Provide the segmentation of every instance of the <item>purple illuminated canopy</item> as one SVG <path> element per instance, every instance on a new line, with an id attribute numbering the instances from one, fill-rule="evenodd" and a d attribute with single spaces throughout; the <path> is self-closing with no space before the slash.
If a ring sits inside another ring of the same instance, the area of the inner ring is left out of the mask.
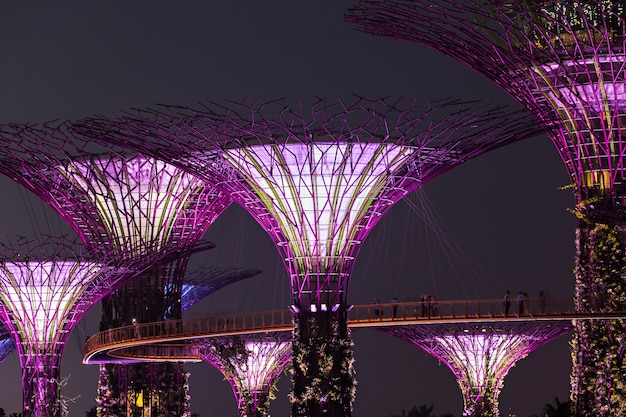
<path id="1" fill-rule="evenodd" d="M 512 322 L 465 324 L 455 323 L 381 327 L 376 330 L 404 340 L 421 348 L 446 364 L 454 374 L 462 391 L 464 402 L 463 416 L 484 417 L 499 416 L 498 405 L 498 397 L 503 385 L 503 380 L 512 366 L 531 352 L 546 343 L 571 331 L 573 327 L 570 321 L 528 321 L 526 322 Z"/>
<path id="2" fill-rule="evenodd" d="M 625 7 L 623 2 L 602 0 L 583 2 L 530 1 L 506 2 L 494 0 L 442 0 L 435 3 L 428 0 L 362 0 L 345 18 L 367 33 L 417 43 L 440 51 L 466 64 L 490 79 L 529 109 L 547 126 L 559 126 L 548 131 L 571 176 L 580 202 L 597 215 L 621 218 L 624 214 L 622 209 L 625 190 L 622 136 L 626 98 L 623 70 L 626 59 Z M 589 207 L 589 200 L 593 201 L 593 208 Z"/>
<path id="3" fill-rule="evenodd" d="M 432 103 L 355 99 L 353 103 L 318 101 L 297 112 L 281 101 L 267 103 L 219 104 L 192 109 L 175 106 L 124 113 L 114 118 L 98 117 L 77 122 L 74 127 L 84 135 L 102 136 L 117 144 L 136 148 L 157 158 L 163 158 L 214 183 L 247 209 L 269 234 L 278 248 L 291 275 L 293 290 L 297 299 L 318 299 L 325 287 L 345 290 L 359 247 L 371 229 L 391 206 L 413 189 L 462 162 L 502 145 L 539 133 L 532 120 L 513 111 L 498 107 L 450 100 Z"/>
<path id="4" fill-rule="evenodd" d="M 201 357 L 222 372 L 232 388 L 238 405 L 238 412 L 240 417 L 261 417 L 269 415 L 269 404 L 274 395 L 276 381 L 286 368 L 291 360 L 291 332 L 270 332 L 226 337 L 218 337 L 202 339 L 198 342 L 201 347 Z"/>
<path id="5" fill-rule="evenodd" d="M 90 138 L 82 139 L 71 131 L 67 123 L 36 126 L 16 125 L 4 125 L 0 127 L 0 136 L 5 144 L 0 151 L 0 171 L 32 191 L 60 214 L 89 248 L 107 248 L 130 256 L 162 253 L 163 258 L 171 254 L 174 259 L 181 255 L 180 251 L 194 247 L 208 227 L 231 203 L 230 199 L 198 178 L 162 161 L 119 149 Z"/>
<path id="6" fill-rule="evenodd" d="M 129 273 L 113 258 L 89 260 L 90 256 L 86 251 L 78 249 L 70 242 L 50 238 L 39 242 L 22 240 L 12 244 L 1 245 L 2 259 L 0 265 L 0 318 L 11 334 L 19 355 L 23 371 L 22 384 L 24 395 L 24 416 L 61 416 L 61 405 L 59 391 L 61 355 L 73 327 L 93 304 L 98 301 L 115 282 Z"/>

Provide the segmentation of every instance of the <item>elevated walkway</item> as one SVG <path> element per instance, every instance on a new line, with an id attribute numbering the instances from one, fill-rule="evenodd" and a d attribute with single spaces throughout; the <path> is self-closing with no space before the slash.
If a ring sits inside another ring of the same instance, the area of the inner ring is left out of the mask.
<path id="1" fill-rule="evenodd" d="M 83 360 L 84 364 L 137 362 L 146 361 L 182 361 L 201 362 L 197 346 L 192 342 L 196 339 L 273 331 L 293 331 L 293 313 L 288 309 L 271 311 L 243 313 L 136 324 L 107 330 L 90 337 L 86 342 Z M 353 305 L 348 312 L 348 327 L 353 328 L 367 328 L 385 326 L 414 325 L 440 323 L 481 323 L 510 321 L 612 319 L 626 319 L 626 311 L 614 313 L 597 312 L 586 314 L 574 313 L 573 300 L 548 298 L 545 302 L 538 299 L 528 299 L 520 307 L 512 298 L 509 313 L 505 314 L 502 299 L 440 301 L 424 303 L 418 301 L 397 303 Z M 321 309 L 332 307 L 321 305 Z"/>

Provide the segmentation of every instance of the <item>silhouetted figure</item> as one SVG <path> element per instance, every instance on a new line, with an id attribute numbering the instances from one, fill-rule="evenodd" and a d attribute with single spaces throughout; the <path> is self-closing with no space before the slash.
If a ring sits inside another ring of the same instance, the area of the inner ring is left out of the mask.
<path id="1" fill-rule="evenodd" d="M 525 291 L 524 294 L 523 298 L 524 310 L 524 314 L 529 315 L 531 315 L 530 310 L 530 301 L 527 293 Z"/>
<path id="2" fill-rule="evenodd" d="M 427 314 L 429 310 L 429 302 L 430 298 L 428 294 L 424 294 L 422 297 L 422 317 L 426 317 Z"/>
<path id="3" fill-rule="evenodd" d="M 439 305 L 437 301 L 437 299 L 435 295 L 431 295 L 433 296 L 430 296 L 430 315 L 433 316 L 437 316 L 439 313 Z"/>
<path id="4" fill-rule="evenodd" d="M 516 300 L 518 307 L 518 316 L 519 316 L 523 315 L 524 311 L 524 295 L 522 291 L 519 291 L 517 295 Z"/>
<path id="5" fill-rule="evenodd" d="M 382 311 L 380 306 L 379 301 L 377 298 L 374 298 L 374 305 L 375 303 L 374 313 L 375 317 L 380 319 L 382 315 Z"/>
<path id="6" fill-rule="evenodd" d="M 393 297 L 391 300 L 392 308 L 392 318 L 396 318 L 397 317 L 398 305 L 398 301 L 397 297 Z"/>
<path id="7" fill-rule="evenodd" d="M 508 317 L 509 312 L 511 304 L 510 298 L 510 294 L 509 290 L 507 290 L 504 297 L 503 302 L 503 306 L 504 316 L 507 317 Z"/>
<path id="8" fill-rule="evenodd" d="M 134 327 L 135 337 L 137 338 L 141 338 L 141 334 L 140 330 L 139 325 L 136 319 L 133 318 L 132 322 Z"/>

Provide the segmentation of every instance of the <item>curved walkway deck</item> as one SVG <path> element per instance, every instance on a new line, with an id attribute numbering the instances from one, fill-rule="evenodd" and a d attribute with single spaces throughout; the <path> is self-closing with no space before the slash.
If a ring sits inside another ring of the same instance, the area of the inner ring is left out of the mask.
<path id="1" fill-rule="evenodd" d="M 292 312 L 287 309 L 271 311 L 233 314 L 138 324 L 111 329 L 92 336 L 86 342 L 83 363 L 90 364 L 109 362 L 165 361 L 201 361 L 197 347 L 191 341 L 202 338 L 274 331 L 293 331 Z M 574 312 L 572 299 L 551 299 L 544 303 L 537 299 L 530 299 L 520 307 L 513 299 L 509 314 L 505 314 L 501 300 L 472 300 L 438 301 L 434 303 L 408 302 L 393 304 L 370 304 L 353 306 L 348 313 L 348 327 L 353 328 L 441 323 L 467 323 L 542 320 L 626 319 L 626 312 L 578 314 Z"/>

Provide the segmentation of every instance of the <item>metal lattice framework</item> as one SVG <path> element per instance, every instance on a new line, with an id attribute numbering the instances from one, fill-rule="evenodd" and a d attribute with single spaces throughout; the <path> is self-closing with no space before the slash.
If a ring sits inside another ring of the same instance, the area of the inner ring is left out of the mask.
<path id="1" fill-rule="evenodd" d="M 210 225 L 231 203 L 231 199 L 198 178 L 170 164 L 136 153 L 123 152 L 95 138 L 81 138 L 72 131 L 66 122 L 41 126 L 3 125 L 0 130 L 5 145 L 0 152 L 0 171 L 27 187 L 51 206 L 66 220 L 89 249 L 111 251 L 127 258 L 146 265 L 140 277 L 103 300 L 103 328 L 129 323 L 133 320 L 152 321 L 168 317 L 180 318 L 181 306 L 182 279 L 189 255 L 196 247 L 211 248 L 212 244 L 199 245 L 199 241 Z M 140 376 L 150 373 L 136 372 Z"/>
<path id="2" fill-rule="evenodd" d="M 571 331 L 573 327 L 570 322 L 527 321 L 523 322 L 477 323 L 472 325 L 457 323 L 381 327 L 376 330 L 406 341 L 421 348 L 446 364 L 454 374 L 461 389 L 464 401 L 464 416 L 484 417 L 499 416 L 498 405 L 498 397 L 503 386 L 504 379 L 510 369 L 520 360 L 539 347 Z"/>
<path id="3" fill-rule="evenodd" d="M 88 248 L 122 253 L 137 258 L 157 253 L 159 257 L 171 260 L 180 257 L 184 250 L 193 247 L 209 225 L 232 202 L 228 197 L 193 176 L 160 161 L 135 153 L 129 153 L 92 138 L 82 139 L 72 131 L 67 123 L 40 125 L 1 125 L 0 133 L 4 145 L 0 151 L 0 171 L 34 193 L 55 210 L 70 226 Z"/>
<path id="4" fill-rule="evenodd" d="M 222 288 L 240 281 L 261 274 L 262 270 L 240 268 L 236 267 L 203 267 L 186 273 L 182 286 L 181 301 L 181 309 L 184 311 L 203 299 Z"/>
<path id="5" fill-rule="evenodd" d="M 282 256 L 291 280 L 295 312 L 294 359 L 311 365 L 306 373 L 303 366 L 294 366 L 292 412 L 293 416 L 350 415 L 355 393 L 352 363 L 352 345 L 346 323 L 346 291 L 357 254 L 363 241 L 385 212 L 410 191 L 472 157 L 538 132 L 535 124 L 515 111 L 495 107 L 455 101 L 421 104 L 416 101 L 409 102 L 356 98 L 353 103 L 318 100 L 309 106 L 302 103 L 296 111 L 282 101 L 214 105 L 191 109 L 177 107 L 129 112 L 113 118 L 97 117 L 79 122 L 74 128 L 91 135 L 105 134 L 119 145 L 132 146 L 158 158 L 165 158 L 228 191 L 236 201 L 245 207 L 269 234 Z"/>
<path id="6" fill-rule="evenodd" d="M 451 56 L 473 68 L 490 79 L 529 109 L 549 126 L 560 123 L 561 129 L 552 129 L 549 133 L 569 171 L 581 202 L 592 199 L 598 215 L 622 216 L 624 166 L 621 139 L 624 120 L 621 108 L 625 104 L 624 79 L 624 4 L 615 1 L 561 2 L 531 0 L 516 2 L 466 0 L 418 1 L 392 0 L 363 0 L 346 18 L 368 33 L 423 44 Z"/>
<path id="7" fill-rule="evenodd" d="M 269 332 L 234 336 L 203 339 L 199 341 L 201 357 L 220 371 L 231 386 L 237 402 L 239 417 L 260 417 L 269 415 L 269 404 L 274 395 L 276 381 L 285 370 L 291 361 L 291 332 Z"/>
<path id="8" fill-rule="evenodd" d="M 0 319 L 10 332 L 20 357 L 25 416 L 61 416 L 60 385 L 60 373 L 61 357 L 72 329 L 89 308 L 102 297 L 102 288 L 109 288 L 122 277 L 129 273 L 114 259 L 90 259 L 70 242 L 49 239 L 44 241 L 19 241 L 13 244 L 2 244 L 0 270 Z"/>
<path id="9" fill-rule="evenodd" d="M 346 18 L 365 32 L 429 46 L 455 58 L 486 76 L 532 111 L 544 124 L 561 126 L 548 132 L 569 172 L 575 191 L 579 221 L 577 235 L 576 303 L 578 312 L 617 311 L 626 295 L 623 273 L 626 263 L 625 203 L 624 164 L 626 121 L 625 115 L 626 5 L 623 1 L 601 0 L 567 2 L 528 0 L 512 2 L 495 0 L 362 0 Z M 626 374 L 620 337 L 626 330 L 624 322 L 578 322 L 573 343 L 572 397 L 576 413 L 582 415 L 603 415 L 609 411 L 615 415 L 626 413 Z"/>
<path id="10" fill-rule="evenodd" d="M 100 117 L 77 123 L 77 130 L 96 136 L 101 134 L 121 145 L 131 146 L 156 157 L 166 159 L 229 191 L 234 199 L 246 208 L 270 235 L 281 253 L 291 277 L 296 304 L 311 294 L 308 302 L 320 302 L 320 291 L 328 286 L 345 290 L 357 249 L 371 229 L 392 205 L 413 189 L 462 162 L 497 147 L 540 132 L 529 118 L 524 118 L 518 112 L 492 106 L 448 100 L 435 103 L 373 101 L 358 98 L 354 103 L 330 103 L 322 99 L 300 112 L 292 110 L 283 102 L 215 105 L 192 109 L 174 107 L 125 113 L 114 119 Z"/>

